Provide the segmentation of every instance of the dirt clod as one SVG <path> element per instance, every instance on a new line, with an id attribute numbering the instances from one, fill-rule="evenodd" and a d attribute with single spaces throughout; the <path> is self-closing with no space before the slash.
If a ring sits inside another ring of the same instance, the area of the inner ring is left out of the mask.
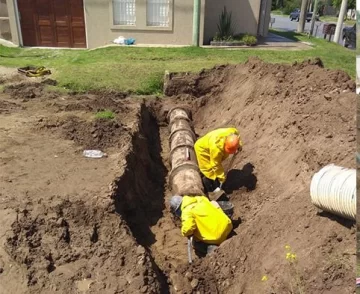
<path id="1" fill-rule="evenodd" d="M 199 280 L 197 279 L 193 279 L 191 282 L 191 286 L 192 288 L 196 288 L 198 286 L 199 282 Z"/>

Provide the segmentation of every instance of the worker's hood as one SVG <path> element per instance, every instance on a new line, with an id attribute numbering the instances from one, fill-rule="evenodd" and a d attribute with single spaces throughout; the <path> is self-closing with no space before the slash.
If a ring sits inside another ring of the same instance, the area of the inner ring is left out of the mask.
<path id="1" fill-rule="evenodd" d="M 198 196 L 184 196 L 182 201 L 181 208 L 182 211 L 187 207 L 189 206 L 197 203 L 199 198 Z"/>

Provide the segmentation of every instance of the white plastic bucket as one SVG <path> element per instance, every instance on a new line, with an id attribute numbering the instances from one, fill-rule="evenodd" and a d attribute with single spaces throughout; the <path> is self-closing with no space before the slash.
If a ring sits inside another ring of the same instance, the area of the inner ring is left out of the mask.
<path id="1" fill-rule="evenodd" d="M 317 207 L 323 210 L 343 217 L 349 219 L 356 220 L 356 169 L 350 169 L 330 164 L 321 169 L 321 170 L 313 175 L 311 183 L 310 190 L 312 203 Z"/>

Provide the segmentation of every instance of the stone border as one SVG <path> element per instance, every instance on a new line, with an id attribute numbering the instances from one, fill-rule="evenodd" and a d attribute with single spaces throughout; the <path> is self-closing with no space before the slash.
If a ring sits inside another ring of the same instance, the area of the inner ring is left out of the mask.
<path id="1" fill-rule="evenodd" d="M 250 47 L 255 46 L 258 44 L 256 43 L 252 45 L 247 45 L 242 41 L 235 41 L 230 42 L 224 41 L 211 41 L 210 44 L 212 46 L 239 46 Z"/>

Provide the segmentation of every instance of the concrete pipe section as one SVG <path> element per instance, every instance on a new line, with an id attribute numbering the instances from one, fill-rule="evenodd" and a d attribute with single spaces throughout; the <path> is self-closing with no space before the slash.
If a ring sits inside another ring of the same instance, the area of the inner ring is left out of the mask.
<path id="1" fill-rule="evenodd" d="M 356 169 L 349 169 L 331 164 L 323 168 L 312 177 L 310 191 L 312 203 L 317 207 L 323 210 L 351 220 L 356 220 Z"/>
<path id="2" fill-rule="evenodd" d="M 169 182 L 173 195 L 204 195 L 203 187 L 194 149 L 194 145 L 196 138 L 191 126 L 191 111 L 185 107 L 179 106 L 170 110 L 167 117 L 169 125 L 170 137 L 169 135 L 170 147 L 170 153 L 171 171 L 169 177 Z"/>

